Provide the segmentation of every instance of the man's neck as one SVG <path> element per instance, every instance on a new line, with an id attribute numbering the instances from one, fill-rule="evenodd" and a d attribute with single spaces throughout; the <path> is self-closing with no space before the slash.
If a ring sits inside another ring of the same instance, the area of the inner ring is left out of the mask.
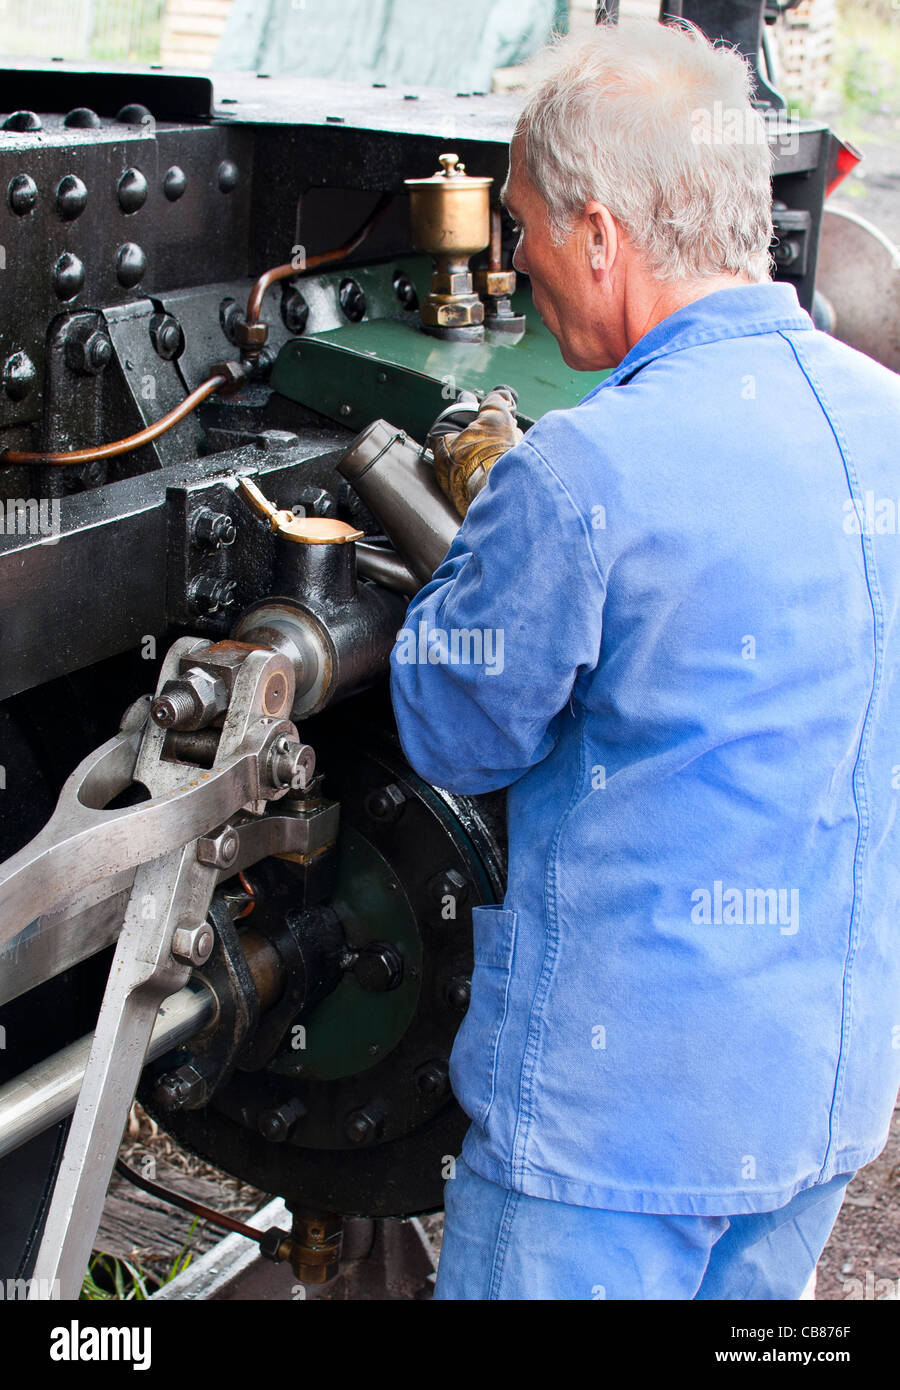
<path id="1" fill-rule="evenodd" d="M 741 288 L 757 283 L 744 276 L 726 275 L 694 281 L 664 283 L 654 280 L 648 280 L 638 287 L 638 291 L 625 306 L 625 334 L 628 351 L 658 324 L 682 308 L 710 294 L 723 290 Z"/>

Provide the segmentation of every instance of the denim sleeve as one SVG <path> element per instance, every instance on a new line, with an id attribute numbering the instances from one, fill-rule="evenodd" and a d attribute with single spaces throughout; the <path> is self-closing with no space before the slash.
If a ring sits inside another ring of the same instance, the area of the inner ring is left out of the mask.
<path id="1" fill-rule="evenodd" d="M 550 463 L 526 440 L 497 460 L 483 489 L 474 500 L 441 566 L 411 603 L 391 657 L 391 694 L 402 745 L 410 763 L 423 778 L 449 791 L 479 793 L 508 786 L 550 753 L 558 738 L 550 724 L 569 701 L 579 670 L 593 670 L 599 658 L 604 586 L 592 544 L 590 525 Z"/>

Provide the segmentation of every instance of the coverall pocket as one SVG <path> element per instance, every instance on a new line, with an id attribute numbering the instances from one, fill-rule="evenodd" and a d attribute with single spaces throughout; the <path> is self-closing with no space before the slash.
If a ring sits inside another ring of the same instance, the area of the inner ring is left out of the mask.
<path id="1" fill-rule="evenodd" d="M 450 1079 L 454 1093 L 462 1108 L 477 1125 L 485 1128 L 494 1098 L 497 1058 L 501 1034 L 507 1012 L 510 974 L 514 949 L 517 912 L 494 905 L 473 907 L 473 971 L 469 1006 L 456 1037 L 450 1059 Z"/>

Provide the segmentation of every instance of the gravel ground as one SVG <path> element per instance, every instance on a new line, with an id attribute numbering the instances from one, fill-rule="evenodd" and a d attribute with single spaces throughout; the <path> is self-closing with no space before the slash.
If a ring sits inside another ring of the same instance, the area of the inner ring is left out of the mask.
<path id="1" fill-rule="evenodd" d="M 819 1263 L 816 1297 L 820 1300 L 900 1300 L 900 1112 L 897 1108 L 887 1147 L 875 1162 L 861 1170 L 848 1187 L 837 1223 Z"/>

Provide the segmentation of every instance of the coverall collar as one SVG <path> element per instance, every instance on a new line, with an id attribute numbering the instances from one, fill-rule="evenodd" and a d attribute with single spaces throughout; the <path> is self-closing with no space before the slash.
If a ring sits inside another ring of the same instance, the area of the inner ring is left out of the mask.
<path id="1" fill-rule="evenodd" d="M 667 316 L 636 343 L 616 369 L 583 399 L 588 400 L 599 390 L 621 384 L 654 359 L 701 344 L 731 338 L 783 331 L 808 331 L 814 328 L 812 318 L 800 306 L 794 285 L 782 282 L 768 282 L 760 284 L 739 286 L 710 293 Z"/>

